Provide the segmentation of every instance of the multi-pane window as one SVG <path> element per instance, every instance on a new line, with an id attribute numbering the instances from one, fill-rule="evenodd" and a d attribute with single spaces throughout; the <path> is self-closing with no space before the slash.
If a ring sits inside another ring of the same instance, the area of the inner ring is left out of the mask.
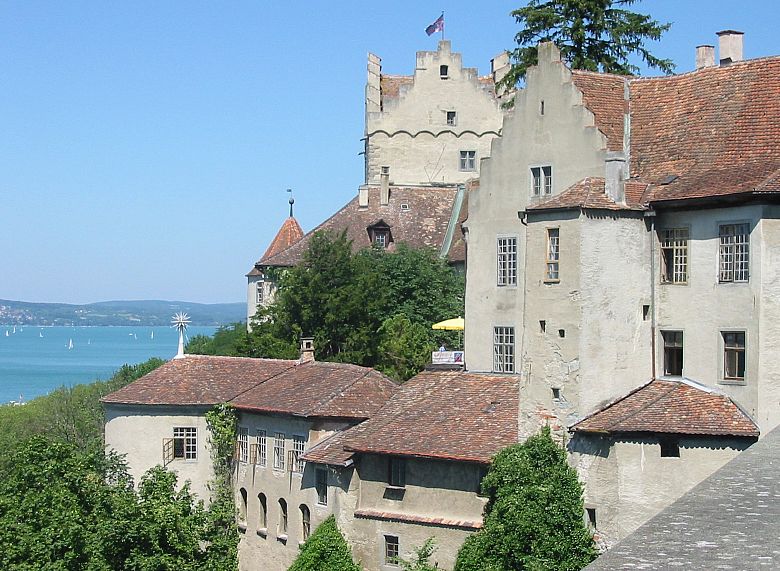
<path id="1" fill-rule="evenodd" d="M 388 482 L 390 486 L 399 487 L 405 487 L 406 466 L 406 462 L 404 458 L 394 457 L 389 458 Z"/>
<path id="2" fill-rule="evenodd" d="M 460 151 L 460 171 L 476 171 L 476 151 Z"/>
<path id="3" fill-rule="evenodd" d="M 497 286 L 514 286 L 517 282 L 517 238 L 513 237 L 497 238 Z"/>
<path id="4" fill-rule="evenodd" d="M 687 228 L 675 228 L 671 229 L 665 229 L 660 231 L 661 252 L 661 281 L 665 283 L 682 284 L 687 283 L 688 265 L 688 247 L 689 233 Z"/>
<path id="5" fill-rule="evenodd" d="M 238 427 L 238 434 L 237 451 L 238 461 L 244 463 L 248 462 L 249 451 L 248 438 L 248 428 L 244 427 Z"/>
<path id="6" fill-rule="evenodd" d="M 744 381 L 745 377 L 745 332 L 722 332 L 724 351 L 724 355 L 723 376 L 724 380 L 737 381 Z"/>
<path id="7" fill-rule="evenodd" d="M 263 467 L 267 466 L 267 434 L 266 430 L 257 430 L 257 464 Z"/>
<path id="8" fill-rule="evenodd" d="M 454 111 L 446 111 L 446 124 L 450 126 L 455 126 L 456 124 L 456 112 Z"/>
<path id="9" fill-rule="evenodd" d="M 493 368 L 493 372 L 514 373 L 515 369 L 515 350 L 514 327 L 509 327 L 502 326 L 498 327 L 494 327 L 494 334 L 493 345 L 494 351 Z"/>
<path id="10" fill-rule="evenodd" d="M 273 463 L 274 469 L 279 469 L 283 470 L 285 467 L 285 433 L 276 432 L 274 436 Z"/>
<path id="11" fill-rule="evenodd" d="M 664 344 L 664 375 L 669 376 L 682 376 L 683 366 L 683 331 L 662 331 L 662 335 Z"/>
<path id="12" fill-rule="evenodd" d="M 559 279 L 560 242 L 559 229 L 557 228 L 547 228 L 547 234 L 546 277 L 544 278 L 548 281 L 558 281 Z"/>
<path id="13" fill-rule="evenodd" d="M 318 504 L 323 505 L 327 505 L 328 501 L 327 488 L 328 490 L 328 474 L 327 469 L 321 468 L 316 469 L 316 484 L 315 484 L 318 500 Z"/>
<path id="14" fill-rule="evenodd" d="M 390 565 L 397 565 L 399 561 L 400 550 L 399 549 L 399 540 L 398 536 L 386 535 L 384 536 L 385 542 L 385 564 Z"/>
<path id="15" fill-rule="evenodd" d="M 719 225 L 719 282 L 747 282 L 749 278 L 749 224 L 733 224 Z"/>
<path id="16" fill-rule="evenodd" d="M 264 282 L 257 282 L 256 285 L 256 301 L 257 305 L 262 305 L 264 301 Z"/>
<path id="17" fill-rule="evenodd" d="M 385 249 L 388 247 L 389 239 L 389 232 L 386 230 L 373 230 L 372 234 L 374 243 L 383 249 Z"/>
<path id="18" fill-rule="evenodd" d="M 552 193 L 552 166 L 543 166 L 539 167 L 531 167 L 532 183 L 532 194 L 535 196 L 539 196 L 543 193 L 547 195 Z"/>
<path id="19" fill-rule="evenodd" d="M 305 443 L 304 437 L 300 436 L 293 436 L 293 452 L 294 462 L 293 471 L 300 473 L 303 473 L 305 463 L 302 457 L 304 453 Z"/>
<path id="20" fill-rule="evenodd" d="M 197 459 L 197 429 L 194 427 L 175 427 L 173 430 L 173 458 L 193 459 Z"/>

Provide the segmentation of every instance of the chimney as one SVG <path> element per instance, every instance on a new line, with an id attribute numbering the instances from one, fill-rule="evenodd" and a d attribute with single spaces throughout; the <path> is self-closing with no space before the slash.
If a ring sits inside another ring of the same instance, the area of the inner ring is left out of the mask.
<path id="1" fill-rule="evenodd" d="M 304 363 L 311 362 L 315 361 L 315 357 L 314 342 L 313 338 L 309 337 L 301 337 L 300 342 L 300 354 L 299 363 L 303 364 Z"/>
<path id="2" fill-rule="evenodd" d="M 715 48 L 711 45 L 701 45 L 696 47 L 696 70 L 715 66 Z"/>
<path id="3" fill-rule="evenodd" d="M 367 208 L 369 203 L 368 190 L 368 185 L 360 185 L 359 190 L 359 208 Z"/>
<path id="4" fill-rule="evenodd" d="M 625 204 L 625 171 L 626 161 L 624 152 L 608 152 L 605 161 L 605 194 L 616 203 L 621 204 Z"/>
<path id="5" fill-rule="evenodd" d="M 719 47 L 720 65 L 725 66 L 735 62 L 742 61 L 743 57 L 743 32 L 732 30 L 724 30 L 717 33 L 719 40 Z"/>
<path id="6" fill-rule="evenodd" d="M 380 205 L 385 206 L 389 204 L 389 197 L 390 193 L 389 188 L 389 176 L 390 166 L 381 166 L 380 183 Z"/>

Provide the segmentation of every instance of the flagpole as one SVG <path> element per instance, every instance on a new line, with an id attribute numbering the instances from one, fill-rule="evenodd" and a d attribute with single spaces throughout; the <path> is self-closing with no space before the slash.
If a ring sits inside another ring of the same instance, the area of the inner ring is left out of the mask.
<path id="1" fill-rule="evenodd" d="M 444 9 L 442 12 L 442 20 L 443 24 L 441 28 L 441 40 L 443 41 L 445 38 L 445 36 L 446 18 L 444 18 Z"/>

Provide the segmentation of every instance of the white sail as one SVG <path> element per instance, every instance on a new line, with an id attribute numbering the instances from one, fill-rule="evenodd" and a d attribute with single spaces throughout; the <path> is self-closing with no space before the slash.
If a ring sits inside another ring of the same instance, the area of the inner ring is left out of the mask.
<path id="1" fill-rule="evenodd" d="M 68 347 L 69 351 L 70 350 L 74 348 L 74 345 L 71 337 L 69 340 Z"/>

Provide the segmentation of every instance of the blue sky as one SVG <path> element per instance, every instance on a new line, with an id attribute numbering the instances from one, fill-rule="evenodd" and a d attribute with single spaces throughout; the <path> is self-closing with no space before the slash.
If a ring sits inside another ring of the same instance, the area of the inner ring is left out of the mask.
<path id="1" fill-rule="evenodd" d="M 386 73 L 412 74 L 416 50 L 435 50 L 438 36 L 427 37 L 423 30 L 446 8 L 446 34 L 467 65 L 488 73 L 490 57 L 511 46 L 517 27 L 508 13 L 522 1 L 474 1 L 365 3 L 361 2 L 113 2 L 6 0 L 0 4 L 0 237 L 0 298 L 34 301 L 86 302 L 113 299 L 180 299 L 205 302 L 245 300 L 245 274 L 267 246 L 287 213 L 287 188 L 294 188 L 297 218 L 307 232 L 354 196 L 362 179 L 363 94 L 367 51 L 380 55 Z M 673 58 L 680 73 L 693 68 L 695 45 L 716 42 L 715 31 L 729 28 L 745 31 L 745 58 L 778 54 L 777 28 L 780 4 L 773 0 L 747 0 L 743 2 L 646 0 L 633 7 L 674 25 L 661 42 L 650 46 L 656 56 Z"/>

